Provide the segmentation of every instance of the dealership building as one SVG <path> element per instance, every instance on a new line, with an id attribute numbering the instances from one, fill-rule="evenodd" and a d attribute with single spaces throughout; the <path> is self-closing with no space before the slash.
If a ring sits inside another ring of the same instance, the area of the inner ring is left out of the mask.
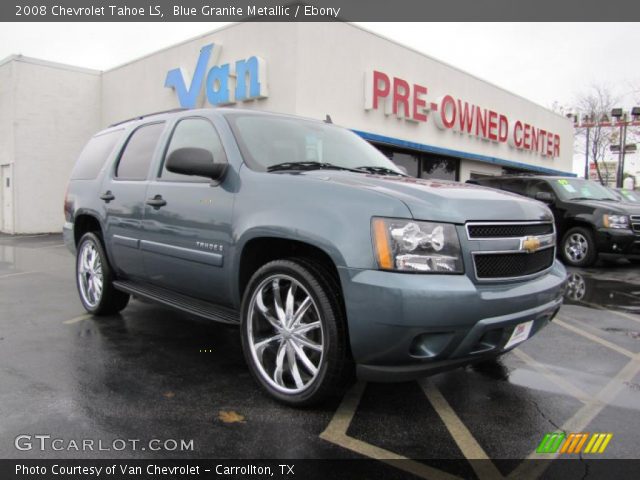
<path id="1" fill-rule="evenodd" d="M 113 123 L 144 114 L 171 109 L 228 106 L 287 113 L 320 119 L 330 116 L 333 122 L 356 132 L 415 177 L 464 181 L 481 176 L 525 172 L 572 176 L 573 128 L 571 121 L 528 100 L 442 62 L 349 23 L 275 23 L 249 22 L 234 24 L 159 51 L 104 72 L 15 55 L 0 61 L 0 231 L 8 233 L 60 232 L 63 221 L 63 201 L 69 173 L 83 145 L 97 131 Z"/>

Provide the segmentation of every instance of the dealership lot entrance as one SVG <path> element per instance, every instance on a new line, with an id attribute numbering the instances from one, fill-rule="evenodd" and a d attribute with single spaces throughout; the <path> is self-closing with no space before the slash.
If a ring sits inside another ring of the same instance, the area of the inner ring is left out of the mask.
<path id="1" fill-rule="evenodd" d="M 135 301 L 119 316 L 96 319 L 83 313 L 74 285 L 74 261 L 57 235 L 15 237 L 0 235 L 0 434 L 0 458 L 62 458 L 371 458 L 381 460 L 391 479 L 397 471 L 420 478 L 518 478 L 542 474 L 548 463 L 521 462 L 526 458 L 571 457 L 570 453 L 535 453 L 547 432 L 613 434 L 603 453 L 581 455 L 585 458 L 634 458 L 640 437 L 640 271 L 626 262 L 590 270 L 571 270 L 566 300 L 557 318 L 543 332 L 496 362 L 460 369 L 416 382 L 397 384 L 356 384 L 341 398 L 335 398 L 317 409 L 297 410 L 278 405 L 261 393 L 251 378 L 243 359 L 237 329 L 195 320 L 158 306 Z M 43 433 L 52 437 L 42 442 L 34 437 Z M 484 462 L 467 462 L 466 459 L 490 459 Z M 460 461 L 447 464 L 442 458 Z"/>

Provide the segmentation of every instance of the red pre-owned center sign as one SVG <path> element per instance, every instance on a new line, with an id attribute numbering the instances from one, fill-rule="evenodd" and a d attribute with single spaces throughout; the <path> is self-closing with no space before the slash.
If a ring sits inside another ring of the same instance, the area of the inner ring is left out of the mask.
<path id="1" fill-rule="evenodd" d="M 497 143 L 506 143 L 514 148 L 534 152 L 546 157 L 560 157 L 560 136 L 556 134 L 518 119 L 513 121 L 505 114 L 466 101 L 448 94 L 438 97 L 435 102 L 427 101 L 428 88 L 418 84 L 410 84 L 401 78 L 393 77 L 379 71 L 373 71 L 366 74 L 365 81 L 365 110 L 377 110 L 382 104 L 385 115 L 392 115 L 412 122 L 427 122 L 430 113 L 436 125 L 443 130 L 452 130 Z"/>

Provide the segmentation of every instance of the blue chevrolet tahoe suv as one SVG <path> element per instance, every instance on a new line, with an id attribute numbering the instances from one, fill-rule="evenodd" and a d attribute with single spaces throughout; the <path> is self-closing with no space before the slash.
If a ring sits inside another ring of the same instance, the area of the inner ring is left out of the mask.
<path id="1" fill-rule="evenodd" d="M 100 131 L 87 144 L 73 169 L 65 202 L 64 240 L 76 255 L 76 281 L 83 308 L 95 315 L 112 314 L 124 309 L 132 295 L 216 321 L 238 325 L 245 358 L 256 381 L 274 398 L 291 405 L 309 405 L 346 386 L 354 370 L 360 378 L 376 381 L 402 381 L 497 356 L 537 333 L 560 309 L 567 272 L 555 258 L 556 241 L 552 214 L 544 204 L 507 193 L 460 183 L 409 178 L 374 147 L 350 131 L 324 122 L 261 112 L 222 108 L 166 112 L 132 119 Z"/>

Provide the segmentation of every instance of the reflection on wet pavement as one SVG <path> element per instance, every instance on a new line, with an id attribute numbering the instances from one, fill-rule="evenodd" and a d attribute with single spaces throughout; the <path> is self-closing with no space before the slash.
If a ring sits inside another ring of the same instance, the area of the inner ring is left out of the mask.
<path id="1" fill-rule="evenodd" d="M 621 275 L 616 272 L 608 273 L 602 276 L 602 271 L 592 269 L 588 270 L 568 269 L 568 283 L 564 301 L 569 304 L 591 304 L 612 310 L 640 314 L 640 267 L 632 265 Z"/>

